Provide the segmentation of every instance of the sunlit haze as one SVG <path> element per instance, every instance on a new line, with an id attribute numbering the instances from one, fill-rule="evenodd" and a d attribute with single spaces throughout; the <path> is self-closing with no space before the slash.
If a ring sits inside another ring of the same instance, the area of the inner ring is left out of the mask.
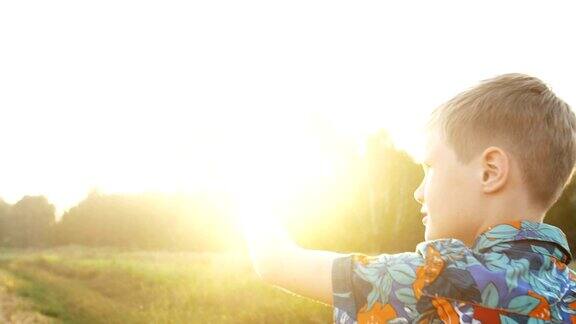
<path id="1" fill-rule="evenodd" d="M 204 1 L 198 2 L 152 1 L 17 1 L 0 3 L 0 89 L 2 160 L 0 171 L 0 197 L 13 204 L 24 195 L 43 194 L 56 205 L 59 213 L 76 204 L 94 187 L 104 192 L 241 192 L 246 195 L 257 192 L 281 196 L 309 190 L 314 186 L 329 186 L 349 152 L 361 153 L 364 136 L 384 127 L 390 132 L 397 146 L 417 155 L 421 141 L 416 135 L 431 109 L 481 80 L 509 72 L 529 73 L 543 79 L 569 104 L 576 105 L 573 35 L 576 25 L 572 11 L 565 7 L 539 6 L 523 1 L 498 2 L 498 12 L 484 1 L 474 5 L 457 2 L 383 2 L 298 1 L 284 2 Z M 283 183 L 281 191 L 273 183 Z"/>

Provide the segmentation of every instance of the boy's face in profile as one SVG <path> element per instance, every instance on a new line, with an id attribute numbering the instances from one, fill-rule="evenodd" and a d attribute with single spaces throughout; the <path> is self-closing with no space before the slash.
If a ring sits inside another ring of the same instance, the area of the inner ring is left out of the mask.
<path id="1" fill-rule="evenodd" d="M 422 205 L 421 212 L 425 214 L 423 220 L 425 227 L 425 240 L 430 240 L 442 238 L 455 238 L 461 240 L 468 245 L 472 244 L 478 229 L 481 225 L 481 216 L 478 211 L 481 195 L 481 183 L 482 171 L 479 165 L 479 160 L 475 159 L 466 165 L 458 161 L 456 154 L 438 131 L 432 131 L 428 135 L 425 153 L 422 162 L 425 173 L 423 180 L 414 193 L 415 199 Z"/>

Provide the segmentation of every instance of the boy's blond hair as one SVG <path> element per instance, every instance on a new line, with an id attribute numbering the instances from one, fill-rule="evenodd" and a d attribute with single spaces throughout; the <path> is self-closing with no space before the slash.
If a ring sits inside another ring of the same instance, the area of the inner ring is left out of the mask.
<path id="1" fill-rule="evenodd" d="M 449 101 L 434 110 L 428 124 L 428 130 L 436 129 L 441 131 L 448 144 L 454 149 L 460 161 L 466 164 L 490 145 L 499 146 L 510 154 L 519 164 L 524 182 L 535 205 L 547 210 L 555 203 L 572 177 L 576 160 L 576 116 L 567 103 L 558 98 L 547 85 L 537 78 L 522 74 L 506 74 L 490 79 L 482 81 L 479 85 L 461 93 Z"/>

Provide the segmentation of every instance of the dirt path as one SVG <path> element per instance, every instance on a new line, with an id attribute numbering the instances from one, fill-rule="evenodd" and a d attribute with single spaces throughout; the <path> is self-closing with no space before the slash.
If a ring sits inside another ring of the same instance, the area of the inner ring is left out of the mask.
<path id="1" fill-rule="evenodd" d="M 27 301 L 9 292 L 6 287 L 0 284 L 0 323 L 10 323 L 19 324 L 23 323 L 28 324 L 37 323 L 41 324 L 50 323 L 58 323 L 53 320 L 39 313 L 32 310 L 32 305 Z"/>

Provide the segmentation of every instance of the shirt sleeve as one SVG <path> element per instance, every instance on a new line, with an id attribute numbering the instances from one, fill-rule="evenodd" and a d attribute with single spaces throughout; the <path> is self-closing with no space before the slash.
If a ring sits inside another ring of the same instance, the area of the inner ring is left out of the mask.
<path id="1" fill-rule="evenodd" d="M 369 256 L 356 253 L 335 259 L 332 266 L 332 277 L 334 316 L 334 323 L 353 323 L 360 322 L 383 323 L 393 319 L 404 319 L 409 321 L 417 316 L 416 303 L 421 294 L 420 290 L 425 283 L 422 272 L 424 260 L 421 254 L 415 253 L 383 254 L 376 256 Z"/>

